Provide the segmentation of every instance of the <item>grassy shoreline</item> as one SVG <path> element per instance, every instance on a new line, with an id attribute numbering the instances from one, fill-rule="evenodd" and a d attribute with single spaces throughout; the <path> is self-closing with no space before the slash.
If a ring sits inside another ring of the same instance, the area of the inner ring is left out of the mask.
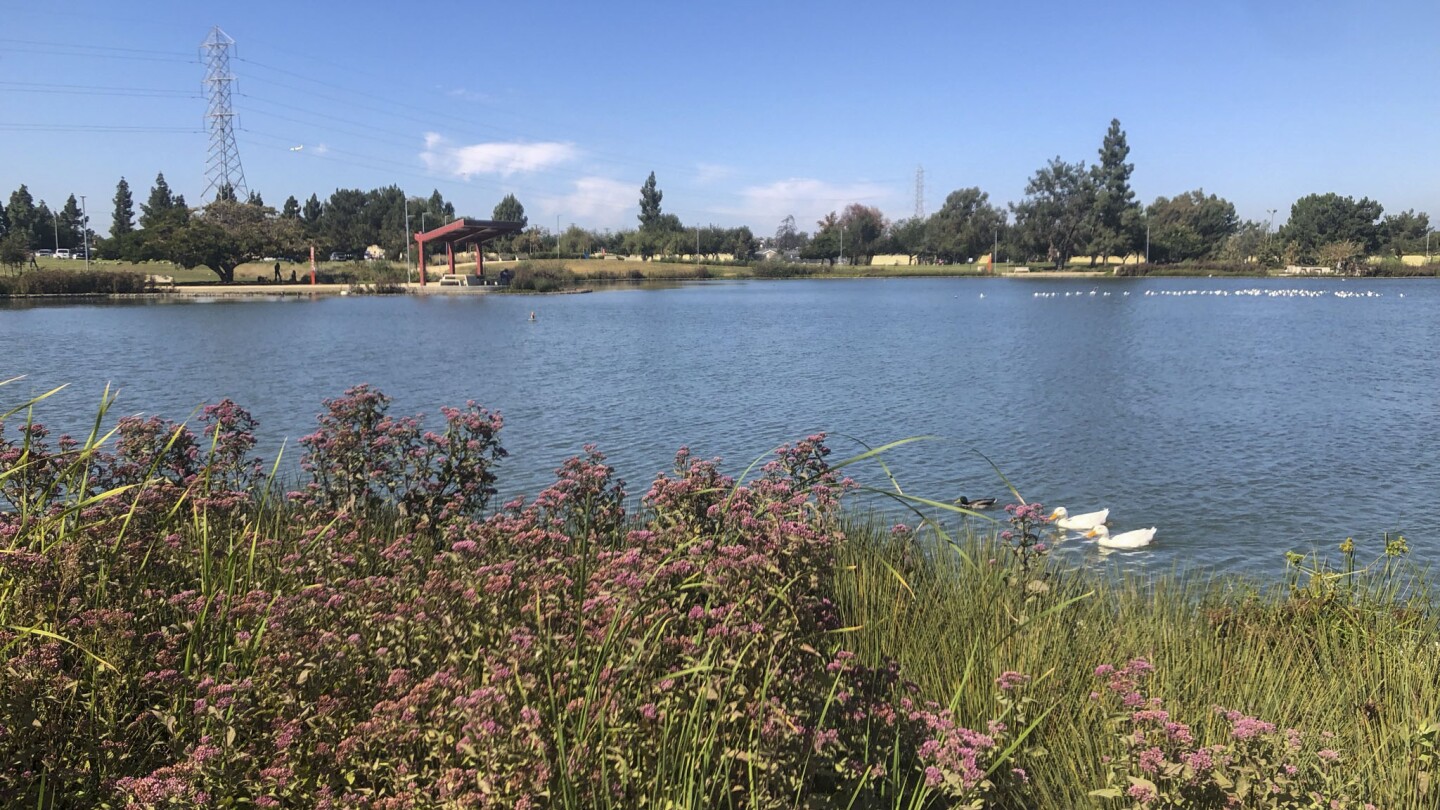
<path id="1" fill-rule="evenodd" d="M 565 259 L 486 262 L 487 273 L 494 275 L 507 268 L 521 276 L 546 278 L 542 292 L 599 282 L 610 283 L 744 279 L 971 278 L 1011 277 L 1086 280 L 1121 278 L 1114 268 L 1075 266 L 1062 272 L 1036 265 L 1017 273 L 1024 265 L 998 264 L 994 275 L 986 273 L 983 265 L 939 265 L 849 266 L 692 263 Z M 322 285 L 310 286 L 308 263 L 281 263 L 283 279 L 295 270 L 298 282 L 272 283 L 273 266 L 261 263 L 244 264 L 236 270 L 237 283 L 220 286 L 206 268 L 182 269 L 166 263 L 131 264 L 95 260 L 91 272 L 105 286 L 122 291 L 116 295 L 182 296 L 189 295 L 266 296 L 278 294 L 340 294 L 355 286 L 382 284 L 417 291 L 419 286 L 405 281 L 414 270 L 394 262 L 322 263 L 319 267 Z M 1256 269 L 1171 266 L 1149 268 L 1143 277 L 1312 278 L 1341 278 L 1337 276 L 1296 276 Z M 109 295 L 96 289 L 97 281 L 84 282 L 82 292 L 53 291 L 36 294 L 11 292 L 20 277 L 0 278 L 0 296 L 11 298 Z M 173 278 L 175 283 L 137 293 L 126 281 L 130 275 L 159 275 Z M 39 274 L 64 270 L 68 276 L 85 275 L 81 265 L 73 261 L 42 259 Z M 1440 266 L 1433 266 L 1429 273 L 1399 276 L 1378 276 L 1369 278 L 1426 278 L 1440 275 Z M 456 263 L 459 272 L 473 272 L 474 264 Z M 446 288 L 450 292 L 477 292 L 469 288 Z M 437 278 L 444 268 L 439 265 L 430 268 Z"/>
<path id="2" fill-rule="evenodd" d="M 113 432 L 67 442 L 12 412 L 0 439 L 0 793 L 26 807 L 665 807 L 844 808 L 1233 806 L 1431 808 L 1440 718 L 1440 631 L 1431 591 L 1398 537 L 1368 549 L 1347 540 L 1331 561 L 1292 555 L 1279 583 L 1175 575 L 1141 580 L 1068 568 L 1047 553 L 1061 538 L 1032 503 L 956 535 L 933 523 L 885 528 L 846 511 L 849 463 L 830 460 L 821 435 L 796 442 L 736 481 L 683 450 L 635 506 L 598 451 L 569 460 L 536 498 L 492 505 L 502 418 L 474 405 L 448 410 L 435 429 L 389 413 L 385 396 L 363 385 L 324 405 L 315 433 L 301 439 L 303 480 L 279 493 L 272 465 L 254 457 L 254 420 L 228 400 L 204 409 L 194 430 L 158 419 L 124 418 Z"/>

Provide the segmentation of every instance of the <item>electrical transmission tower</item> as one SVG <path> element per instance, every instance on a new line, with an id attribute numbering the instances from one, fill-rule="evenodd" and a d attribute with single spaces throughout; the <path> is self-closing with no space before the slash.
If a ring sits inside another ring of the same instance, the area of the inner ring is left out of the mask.
<path id="1" fill-rule="evenodd" d="M 235 41 L 216 25 L 201 44 L 202 57 L 206 65 L 205 88 L 208 100 L 206 118 L 210 136 L 206 172 L 207 185 L 201 199 L 228 186 L 242 202 L 249 195 L 234 133 L 235 114 L 231 102 L 231 89 L 235 79 L 230 69 L 231 54 Z"/>
<path id="2" fill-rule="evenodd" d="M 916 176 L 915 205 L 915 210 L 914 215 L 916 219 L 923 219 L 925 215 L 924 182 L 924 170 L 923 165 L 917 167 Z"/>

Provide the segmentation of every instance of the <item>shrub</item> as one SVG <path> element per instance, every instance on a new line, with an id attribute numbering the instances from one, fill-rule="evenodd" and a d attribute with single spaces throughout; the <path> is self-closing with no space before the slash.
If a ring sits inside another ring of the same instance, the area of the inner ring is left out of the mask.
<path id="1" fill-rule="evenodd" d="M 36 296 L 41 295 L 92 295 L 137 294 L 152 290 L 144 275 L 130 272 L 95 270 L 52 270 L 48 269 L 7 277 L 0 277 L 0 297 Z"/>
<path id="2" fill-rule="evenodd" d="M 513 274 L 509 287 L 515 291 L 553 292 L 574 286 L 577 282 L 575 274 L 559 262 L 551 262 L 521 261 L 513 269 Z"/>

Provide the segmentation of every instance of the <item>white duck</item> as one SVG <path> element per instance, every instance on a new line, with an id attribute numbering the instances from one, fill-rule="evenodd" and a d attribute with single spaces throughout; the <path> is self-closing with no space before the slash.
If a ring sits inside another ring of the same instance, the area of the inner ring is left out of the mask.
<path id="1" fill-rule="evenodd" d="M 1070 516 L 1065 507 L 1058 507 L 1048 516 L 1059 528 L 1077 531 L 1086 531 L 1103 525 L 1108 518 L 1109 508 L 1102 510 Z"/>
<path id="2" fill-rule="evenodd" d="M 1132 530 L 1115 535 L 1110 535 L 1107 527 L 1102 524 L 1089 530 L 1084 536 L 1088 538 L 1095 538 L 1098 545 L 1105 548 L 1120 549 L 1134 549 L 1144 547 L 1152 542 L 1157 531 L 1156 527 Z"/>

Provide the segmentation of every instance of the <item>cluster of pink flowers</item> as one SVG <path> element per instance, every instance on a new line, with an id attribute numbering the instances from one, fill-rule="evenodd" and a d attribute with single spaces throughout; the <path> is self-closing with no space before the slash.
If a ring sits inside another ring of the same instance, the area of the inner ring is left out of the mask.
<path id="1" fill-rule="evenodd" d="M 1275 724 L 1235 710 L 1213 707 L 1231 726 L 1227 741 L 1201 746 L 1190 726 L 1174 719 L 1160 697 L 1146 695 L 1146 682 L 1156 669 L 1147 659 L 1135 658 L 1120 666 L 1102 664 L 1093 671 L 1096 678 L 1103 681 L 1103 688 L 1091 694 L 1092 700 L 1112 709 L 1111 721 L 1119 730 L 1122 756 L 1107 758 L 1112 797 L 1132 799 L 1135 807 L 1203 807 L 1226 808 L 1244 806 L 1248 796 L 1264 796 L 1267 807 L 1292 808 L 1330 807 L 1339 810 L 1363 807 L 1349 792 L 1350 786 L 1332 766 L 1342 758 L 1336 750 L 1317 746 L 1334 735 L 1313 735 L 1291 727 L 1280 731 Z"/>
<path id="2" fill-rule="evenodd" d="M 656 476 L 636 511 L 627 511 L 625 486 L 595 447 L 566 462 L 544 492 L 491 509 L 502 419 L 474 405 L 442 410 L 444 430 L 426 431 L 418 418 L 390 416 L 384 394 L 361 385 L 326 403 L 316 432 L 303 438 L 305 484 L 286 501 L 262 491 L 251 416 L 229 401 L 204 409 L 202 437 L 163 419 L 122 419 L 114 448 L 87 454 L 31 424 L 13 441 L 0 432 L 0 459 L 16 472 L 4 478 L 0 566 L 16 621 L 52 621 L 65 640 L 0 631 L 0 667 L 9 677 L 0 710 L 0 794 L 34 806 L 37 791 L 82 791 L 107 806 L 539 807 L 564 794 L 580 805 L 637 805 L 655 795 L 678 728 L 703 723 L 713 765 L 705 776 L 712 803 L 764 806 L 811 794 L 865 801 L 913 792 L 971 803 L 1024 785 L 1026 773 L 996 764 L 1009 734 L 1004 713 L 975 732 L 942 706 L 920 703 L 894 663 L 865 661 L 847 648 L 830 578 L 847 480 L 829 469 L 823 434 L 784 448 L 751 480 L 737 481 L 683 449 L 673 471 Z M 54 543 L 43 519 L 98 493 L 101 486 L 126 488 L 77 512 L 64 543 Z M 996 680 L 998 706 L 1018 706 L 1029 677 L 1008 671 Z M 122 690 L 87 704 L 60 699 L 78 683 Z M 47 788 L 39 788 L 34 763 L 43 758 Z"/>

